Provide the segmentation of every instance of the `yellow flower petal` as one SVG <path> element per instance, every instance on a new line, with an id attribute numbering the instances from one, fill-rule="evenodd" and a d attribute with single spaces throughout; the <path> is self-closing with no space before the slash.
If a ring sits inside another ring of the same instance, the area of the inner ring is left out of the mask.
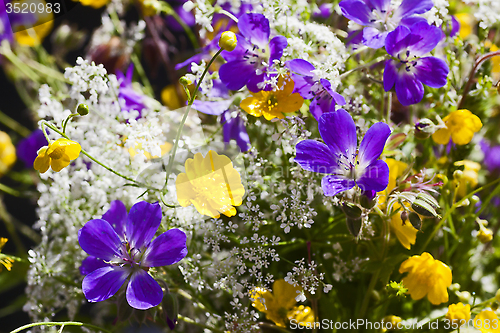
<path id="1" fill-rule="evenodd" d="M 10 137 L 7 133 L 0 131 L 0 176 L 4 175 L 10 169 L 17 159 L 16 154 L 16 149 L 12 142 Z"/>
<path id="2" fill-rule="evenodd" d="M 46 152 L 48 148 L 46 145 L 45 147 L 43 147 L 38 151 L 38 155 L 35 160 L 33 165 L 35 170 L 39 171 L 41 173 L 45 173 L 48 169 L 50 165 L 50 158 L 46 153 Z"/>
<path id="3" fill-rule="evenodd" d="M 474 319 L 474 326 L 483 333 L 500 333 L 500 322 L 497 316 L 494 311 L 488 310 L 484 310 L 478 314 Z"/>
<path id="4" fill-rule="evenodd" d="M 391 229 L 395 234 L 402 246 L 409 250 L 412 247 L 410 246 L 415 244 L 418 230 L 413 227 L 409 221 L 403 222 L 400 216 L 400 211 L 392 216 L 390 224 L 391 225 Z M 400 206 L 397 202 L 394 205 L 394 210 L 398 209 Z"/>

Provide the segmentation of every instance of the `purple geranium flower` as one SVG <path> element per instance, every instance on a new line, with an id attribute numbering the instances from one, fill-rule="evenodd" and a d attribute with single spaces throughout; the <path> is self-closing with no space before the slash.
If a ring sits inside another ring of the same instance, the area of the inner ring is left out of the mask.
<path id="1" fill-rule="evenodd" d="M 311 140 L 300 141 L 296 146 L 296 156 L 295 161 L 300 164 L 303 169 L 314 172 L 330 174 L 322 178 L 322 188 L 325 196 L 332 196 L 352 188 L 356 185 L 363 191 L 382 191 L 387 187 L 389 179 L 389 168 L 385 161 L 379 159 L 391 131 L 387 124 L 380 122 L 375 124 L 368 130 L 361 143 L 358 150 L 357 141 L 356 126 L 351 116 L 343 108 L 339 110 L 322 115 L 318 123 L 320 135 L 326 144 Z"/>
<path id="2" fill-rule="evenodd" d="M 383 47 L 388 33 L 394 30 L 401 25 L 409 27 L 417 22 L 425 21 L 425 18 L 415 15 L 425 13 L 433 7 L 433 0 L 404 0 L 397 9 L 391 7 L 391 0 L 342 0 L 339 5 L 344 16 L 353 21 L 365 27 L 363 30 L 363 44 L 372 48 L 379 48 Z"/>
<path id="3" fill-rule="evenodd" d="M 484 164 L 490 173 L 496 174 L 500 174 L 500 145 L 495 146 L 491 146 L 487 141 L 483 140 L 479 143 L 484 154 Z"/>
<path id="4" fill-rule="evenodd" d="M 33 131 L 29 136 L 21 140 L 18 144 L 16 149 L 18 158 L 24 162 L 26 168 L 32 168 L 37 155 L 38 150 L 42 147 L 48 145 L 48 143 L 41 129 L 36 129 L 38 130 Z"/>
<path id="5" fill-rule="evenodd" d="M 419 22 L 412 26 L 411 30 L 403 26 L 399 27 L 388 35 L 386 41 L 386 49 L 388 53 L 396 59 L 387 60 L 385 65 L 384 76 L 384 87 L 385 91 L 390 91 L 395 84 L 396 95 L 401 104 L 406 106 L 420 102 L 424 94 L 424 89 L 423 84 L 433 88 L 439 88 L 443 86 L 447 83 L 447 77 L 449 69 L 446 63 L 441 59 L 434 57 L 421 57 L 433 49 L 441 40 L 443 33 L 438 27 L 429 25 L 427 22 Z"/>
<path id="6" fill-rule="evenodd" d="M 99 302 L 110 298 L 120 289 L 127 279 L 129 280 L 126 292 L 126 299 L 131 307 L 143 310 L 156 306 L 162 301 L 163 291 L 157 282 L 148 273 L 149 268 L 175 264 L 186 256 L 187 252 L 185 233 L 178 229 L 171 229 L 165 232 L 152 241 L 161 221 L 161 208 L 158 203 L 151 204 L 144 201 L 134 204 L 128 214 L 125 205 L 120 201 L 113 201 L 109 210 L 103 215 L 102 219 L 95 219 L 88 222 L 78 232 L 79 243 L 83 250 L 91 256 L 83 261 L 79 271 L 83 274 L 87 274 L 83 280 L 82 286 L 83 292 L 89 302 Z"/>
<path id="7" fill-rule="evenodd" d="M 313 65 L 306 61 L 301 59 L 294 59 L 294 60 L 287 62 L 287 66 L 292 72 L 292 77 L 295 84 L 294 93 L 298 93 L 305 99 L 312 99 L 310 106 L 310 111 L 317 120 L 325 113 L 335 111 L 335 104 L 346 105 L 345 98 L 332 89 L 331 84 L 328 80 L 319 78 L 312 72 L 316 69 Z"/>
<path id="8" fill-rule="evenodd" d="M 144 96 L 138 93 L 133 89 L 132 84 L 132 79 L 134 68 L 132 63 L 127 70 L 126 77 L 121 71 L 117 71 L 116 75 L 120 85 L 118 97 L 120 104 L 121 109 L 125 111 L 137 110 L 139 113 L 139 119 L 141 116 L 141 112 L 145 107 L 143 102 Z"/>
<path id="9" fill-rule="evenodd" d="M 246 85 L 249 90 L 254 93 L 264 90 L 272 90 L 272 86 L 264 83 L 265 81 L 269 80 L 271 76 L 267 71 L 273 66 L 273 61 L 280 59 L 287 44 L 287 39 L 283 36 L 276 36 L 269 41 L 270 33 L 270 28 L 268 19 L 262 14 L 248 13 L 240 16 L 238 24 L 238 27 L 241 34 L 237 34 L 237 46 L 232 52 L 223 51 L 222 56 L 228 62 L 221 66 L 219 72 L 221 81 L 231 90 L 238 90 L 242 88 Z"/>

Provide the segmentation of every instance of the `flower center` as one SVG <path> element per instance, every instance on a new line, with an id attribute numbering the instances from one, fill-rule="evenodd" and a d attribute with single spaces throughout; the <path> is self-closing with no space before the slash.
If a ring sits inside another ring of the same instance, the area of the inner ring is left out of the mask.
<path id="1" fill-rule="evenodd" d="M 391 31 L 395 29 L 399 24 L 399 20 L 393 17 L 394 11 L 391 7 L 389 10 L 379 10 L 373 7 L 372 12 L 372 19 L 370 19 L 371 25 L 381 31 Z"/>
<path id="2" fill-rule="evenodd" d="M 347 149 L 346 152 L 337 154 L 337 164 L 341 171 L 341 175 L 349 179 L 353 179 L 354 180 L 358 179 L 361 175 L 360 170 L 356 167 L 359 166 L 359 161 L 357 161 L 357 153 L 350 153 Z"/>
<path id="3" fill-rule="evenodd" d="M 49 154 L 50 158 L 58 160 L 57 159 L 63 158 L 61 157 L 63 156 L 65 151 L 64 147 L 59 147 L 54 150 L 54 151 Z"/>
<path id="4" fill-rule="evenodd" d="M 246 49 L 245 54 L 243 57 L 248 63 L 252 65 L 258 69 L 262 69 L 268 65 L 270 55 L 269 48 L 263 49 L 259 48 L 257 45 L 253 45 L 251 49 Z"/>

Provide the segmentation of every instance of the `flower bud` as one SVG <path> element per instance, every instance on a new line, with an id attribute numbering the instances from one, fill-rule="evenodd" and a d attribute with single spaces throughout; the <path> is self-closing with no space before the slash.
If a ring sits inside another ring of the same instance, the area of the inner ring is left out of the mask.
<path id="1" fill-rule="evenodd" d="M 460 181 L 463 176 L 463 171 L 459 170 L 455 170 L 457 171 L 454 171 L 453 176 L 454 180 L 459 181 Z"/>
<path id="2" fill-rule="evenodd" d="M 402 322 L 402 318 L 394 315 L 389 315 L 385 317 L 384 317 L 382 321 L 386 324 L 383 325 L 382 332 L 386 332 L 388 328 L 389 329 L 392 331 L 394 330 L 398 330 L 398 324 Z"/>
<path id="3" fill-rule="evenodd" d="M 219 40 L 219 45 L 221 49 L 231 52 L 232 51 L 236 48 L 237 44 L 237 38 L 235 34 L 230 31 L 226 31 L 221 34 L 221 36 Z"/>
<path id="4" fill-rule="evenodd" d="M 357 219 L 347 217 L 346 222 L 349 231 L 354 237 L 358 237 L 359 234 L 361 230 L 362 225 L 362 221 L 361 218 L 357 218 Z"/>
<path id="5" fill-rule="evenodd" d="M 188 78 L 186 76 L 183 76 L 179 79 L 179 83 L 184 86 L 188 86 L 192 84 L 192 81 Z"/>
<path id="6" fill-rule="evenodd" d="M 490 305 L 491 309 L 494 311 L 495 311 L 499 308 L 499 304 L 496 302 L 492 302 Z"/>
<path id="7" fill-rule="evenodd" d="M 410 222 L 415 229 L 420 230 L 421 230 L 421 220 L 418 214 L 412 212 L 409 214 L 409 218 Z"/>
<path id="8" fill-rule="evenodd" d="M 419 139 L 423 140 L 429 138 L 436 130 L 435 124 L 430 120 L 426 118 L 422 118 L 415 126 L 415 130 L 414 134 L 417 139 Z"/>
<path id="9" fill-rule="evenodd" d="M 88 114 L 89 113 L 89 109 L 88 105 L 81 103 L 83 104 L 79 104 L 77 108 L 77 112 L 80 116 L 84 116 Z"/>
<path id="10" fill-rule="evenodd" d="M 483 244 L 491 241 L 493 237 L 493 233 L 491 229 L 486 228 L 482 228 L 478 231 L 477 236 L 477 237 Z"/>
<path id="11" fill-rule="evenodd" d="M 350 203 L 344 203 L 342 207 L 343 212 L 345 213 L 347 217 L 353 218 L 356 219 L 360 218 L 362 214 L 362 210 L 357 205 Z"/>
<path id="12" fill-rule="evenodd" d="M 464 292 L 457 292 L 456 294 L 460 301 L 464 303 L 468 303 L 471 298 L 471 296 L 470 292 L 466 291 L 462 291 Z"/>
<path id="13" fill-rule="evenodd" d="M 178 315 L 178 302 L 176 296 L 171 293 L 167 293 L 163 298 L 162 302 L 162 306 L 164 314 L 164 317 L 170 329 L 170 330 L 174 330 L 177 323 Z"/>
<path id="14" fill-rule="evenodd" d="M 405 210 L 403 210 L 400 215 L 400 217 L 404 224 L 404 221 L 405 223 L 408 218 L 408 212 Z"/>
<path id="15" fill-rule="evenodd" d="M 152 16 L 156 15 L 160 12 L 161 8 L 161 6 L 158 0 L 145 0 L 142 2 L 143 14 L 145 16 Z"/>

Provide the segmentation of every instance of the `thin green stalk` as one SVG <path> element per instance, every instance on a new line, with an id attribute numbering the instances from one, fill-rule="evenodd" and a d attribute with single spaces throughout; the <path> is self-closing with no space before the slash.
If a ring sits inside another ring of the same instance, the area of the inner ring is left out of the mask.
<path id="1" fill-rule="evenodd" d="M 358 70 L 362 70 L 363 69 L 368 68 L 388 58 L 386 57 L 388 56 L 381 56 L 368 63 L 357 67 L 347 71 L 343 73 L 339 76 L 339 79 L 342 80 L 353 72 Z"/>
<path id="2" fill-rule="evenodd" d="M 386 123 L 389 124 L 390 122 L 391 113 L 392 105 L 392 93 L 390 90 L 388 93 L 387 102 L 387 106 Z"/>
<path id="3" fill-rule="evenodd" d="M 25 137 L 29 136 L 31 133 L 31 131 L 1 111 L 0 112 L 0 123 L 1 123 L 8 127 L 22 136 Z"/>
<path id="4" fill-rule="evenodd" d="M 49 322 L 31 323 L 18 328 L 10 332 L 11 333 L 17 333 L 32 327 L 43 326 L 82 326 L 98 330 L 106 333 L 110 333 L 112 332 L 94 325 L 85 323 L 78 322 L 74 322 L 70 321 L 72 322 Z"/>
<path id="5" fill-rule="evenodd" d="M 225 332 L 222 330 L 217 329 L 207 325 L 197 322 L 194 320 L 190 318 L 182 316 L 183 315 L 178 315 L 178 319 L 179 319 L 187 323 L 203 328 L 208 329 L 214 332 L 223 333 Z M 10 332 L 13 333 L 15 332 Z"/>
<path id="6" fill-rule="evenodd" d="M 147 94 L 152 97 L 154 97 L 154 91 L 147 76 L 138 56 L 134 53 L 132 53 L 131 58 L 136 70 L 140 77 L 145 89 Z"/>
<path id="7" fill-rule="evenodd" d="M 421 247 L 421 251 L 419 252 L 423 252 L 432 239 L 433 239 L 438 231 L 442 226 L 444 223 L 448 218 L 454 211 L 457 208 L 466 200 L 470 198 L 477 193 L 499 182 L 500 182 L 500 178 L 488 184 L 481 187 L 470 193 L 457 202 L 453 204 L 451 208 L 449 209 L 441 220 L 435 227 L 431 234 L 427 239 L 423 246 Z M 496 192 L 500 185 L 498 185 L 498 187 L 492 192 Z"/>
<path id="8" fill-rule="evenodd" d="M 187 26 L 183 19 L 179 17 L 179 16 L 171 6 L 165 2 L 162 2 L 162 4 L 163 8 L 161 9 L 165 14 L 170 15 L 180 24 L 190 40 L 194 48 L 196 49 L 200 47 L 198 41 L 189 26 Z"/>
<path id="9" fill-rule="evenodd" d="M 85 155 L 89 158 L 94 162 L 105 168 L 107 170 L 122 178 L 140 186 L 146 188 L 157 191 L 157 189 L 150 186 L 141 182 L 139 182 L 135 180 L 116 171 L 115 170 L 99 161 L 92 156 L 83 149 L 82 148 L 81 153 Z M 71 139 L 64 133 L 60 131 L 54 126 L 45 121 L 41 121 L 42 127 L 42 131 L 44 125 L 48 127 L 65 138 L 69 140 Z"/>
<path id="10" fill-rule="evenodd" d="M 220 54 L 224 49 L 219 49 L 216 54 L 215 54 L 207 65 L 204 71 L 198 81 L 195 90 L 192 95 L 190 99 L 187 107 L 180 124 L 176 136 L 174 146 L 172 150 L 167 168 L 165 182 L 163 189 L 164 191 L 167 187 L 168 181 L 171 171 L 180 139 L 183 127 L 187 119 L 187 117 L 190 111 L 200 87 L 201 84 L 210 67 L 215 60 Z"/>
<path id="11" fill-rule="evenodd" d="M 0 191 L 1 191 L 7 194 L 17 197 L 21 197 L 21 193 L 18 191 L 10 187 L 0 183 Z"/>

